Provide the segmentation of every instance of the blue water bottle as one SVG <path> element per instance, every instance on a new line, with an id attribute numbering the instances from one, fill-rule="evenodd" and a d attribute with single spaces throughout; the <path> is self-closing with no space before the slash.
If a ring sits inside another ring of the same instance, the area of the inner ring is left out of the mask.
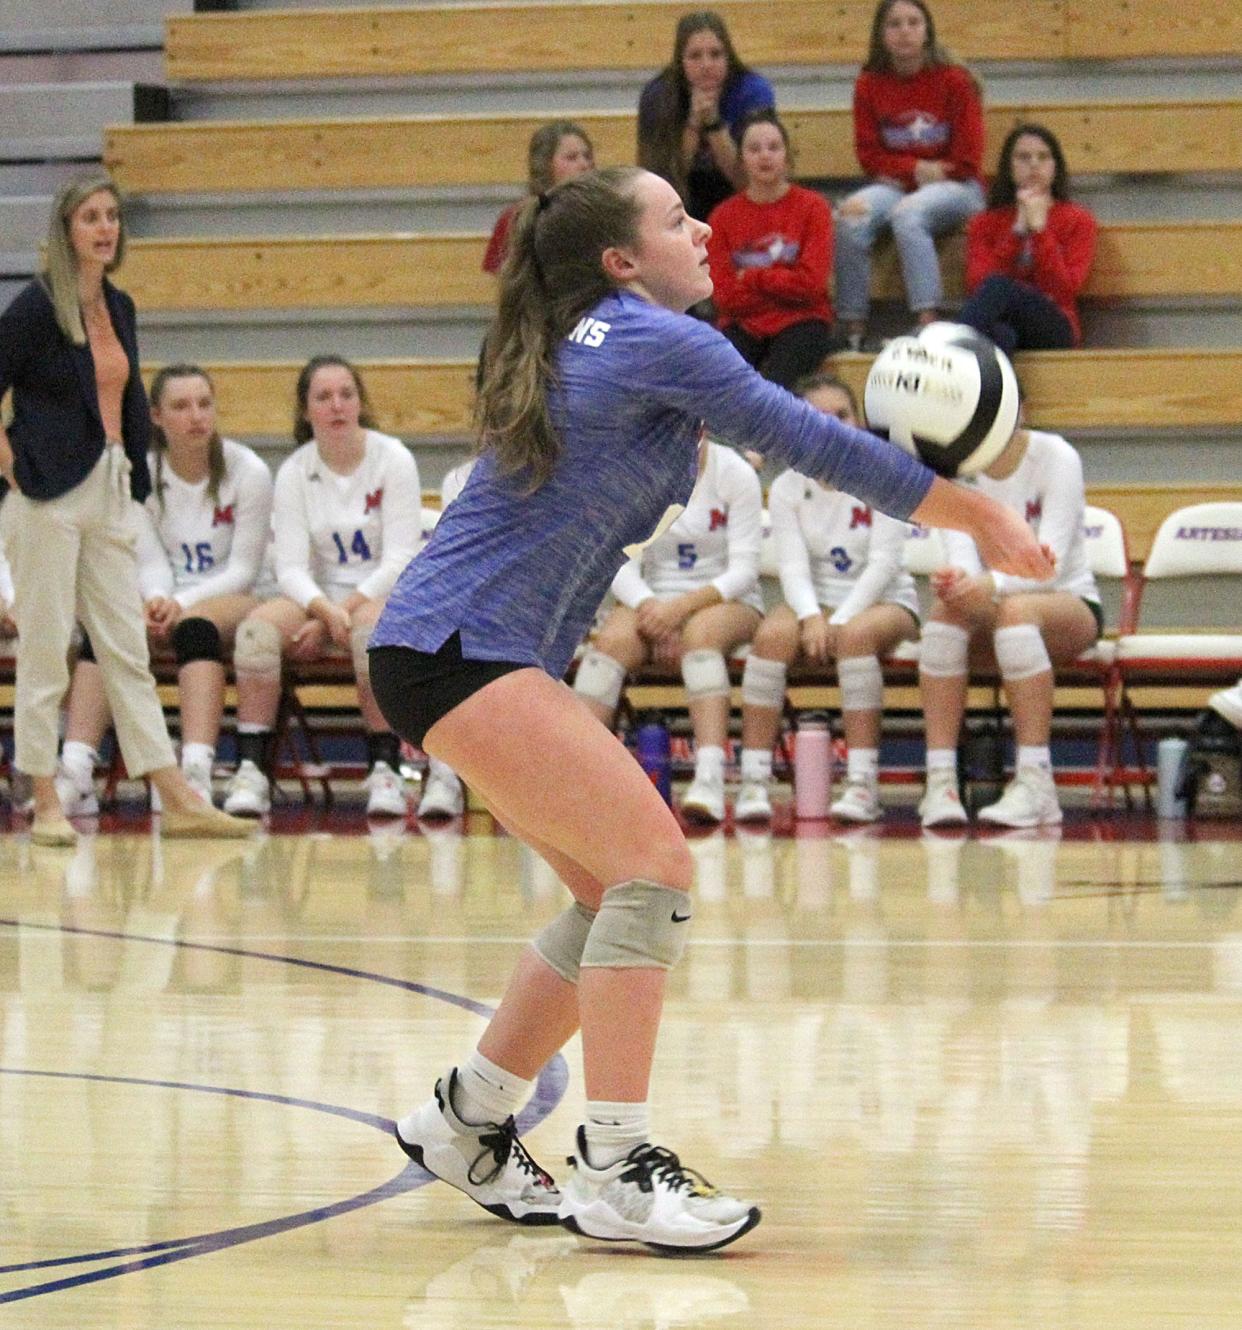
<path id="1" fill-rule="evenodd" d="M 666 803 L 670 805 L 672 801 L 670 735 L 665 725 L 658 720 L 652 720 L 642 725 L 636 733 L 636 758 Z"/>

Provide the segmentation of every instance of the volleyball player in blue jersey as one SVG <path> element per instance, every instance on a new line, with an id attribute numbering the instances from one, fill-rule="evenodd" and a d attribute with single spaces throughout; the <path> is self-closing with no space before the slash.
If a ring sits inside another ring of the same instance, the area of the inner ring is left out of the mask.
<path id="1" fill-rule="evenodd" d="M 478 409 L 482 454 L 464 489 L 394 588 L 370 644 L 374 694 L 395 730 L 454 768 L 508 828 L 546 858 L 570 889 L 575 903 L 541 932 L 520 960 L 505 997 L 474 1052 L 437 1082 L 434 1097 L 396 1124 L 406 1153 L 498 1216 L 525 1223 L 560 1223 L 590 1238 L 643 1243 L 665 1251 L 706 1251 L 734 1241 L 759 1221 L 759 1208 L 718 1192 L 648 1137 L 648 1086 L 667 973 L 683 951 L 691 907 L 692 861 L 676 819 L 626 750 L 560 680 L 616 570 L 692 492 L 699 428 L 761 451 L 899 518 L 968 530 L 1000 567 L 1031 577 L 1052 576 L 1052 566 L 1018 515 L 940 479 L 897 448 L 823 414 L 757 375 L 719 332 L 682 312 L 711 293 L 704 224 L 687 216 L 674 188 L 649 172 L 618 167 L 582 176 L 528 202 L 517 223 L 488 349 Z M 535 1163 L 515 1136 L 513 1117 L 546 1061 L 581 1027 L 588 1107 L 563 1189 Z"/>

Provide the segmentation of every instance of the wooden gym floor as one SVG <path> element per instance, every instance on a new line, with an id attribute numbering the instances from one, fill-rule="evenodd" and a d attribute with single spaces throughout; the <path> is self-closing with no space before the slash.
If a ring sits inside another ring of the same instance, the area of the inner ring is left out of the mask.
<path id="1" fill-rule="evenodd" d="M 146 835 L 99 833 L 71 852 L 33 850 L 19 834 L 0 841 L 0 1323 L 16 1328 L 443 1330 L 688 1330 L 692 1327 L 970 1327 L 1075 1330 L 1235 1327 L 1242 1321 L 1242 831 L 1234 825 L 1167 832 L 1150 821 L 1072 815 L 1062 834 L 923 838 L 907 815 L 872 833 L 805 826 L 798 837 L 719 833 L 694 840 L 699 882 L 693 940 L 672 981 L 654 1085 L 656 1135 L 714 1180 L 763 1204 L 763 1225 L 723 1256 L 683 1262 L 590 1246 L 560 1231 L 507 1227 L 407 1166 L 389 1138 L 391 1123 L 476 1036 L 522 941 L 562 905 L 562 889 L 542 866 L 477 815 L 471 828 L 358 834 L 356 813 L 332 822 L 277 821 L 280 832 L 249 846 L 162 844 Z M 532 1151 L 558 1171 L 583 1099 L 575 1044 L 546 1070 L 527 1116 Z"/>

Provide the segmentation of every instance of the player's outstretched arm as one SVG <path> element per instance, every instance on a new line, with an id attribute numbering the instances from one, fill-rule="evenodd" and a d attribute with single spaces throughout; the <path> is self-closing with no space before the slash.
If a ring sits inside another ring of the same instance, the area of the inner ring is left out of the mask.
<path id="1" fill-rule="evenodd" d="M 962 530 L 973 537 L 984 565 L 994 570 L 1040 581 L 1050 580 L 1055 574 L 1054 562 L 1045 547 L 1041 546 L 1032 530 L 1018 513 L 979 493 L 938 477 L 910 517 L 921 525 Z"/>

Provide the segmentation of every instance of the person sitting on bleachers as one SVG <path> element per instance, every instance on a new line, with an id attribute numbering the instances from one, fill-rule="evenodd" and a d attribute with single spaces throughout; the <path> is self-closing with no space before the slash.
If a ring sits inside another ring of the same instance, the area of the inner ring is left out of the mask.
<path id="1" fill-rule="evenodd" d="M 690 216 L 705 221 L 713 209 L 742 186 L 738 148 L 742 120 L 754 110 L 775 107 L 775 94 L 768 80 L 741 63 L 722 18 L 713 11 L 698 11 L 684 15 L 677 24 L 672 61 L 642 89 L 638 109 L 637 164 L 669 181 L 679 193 Z"/>
<path id="2" fill-rule="evenodd" d="M 980 172 L 984 138 L 981 96 L 975 77 L 937 42 L 933 18 L 924 0 L 880 0 L 873 17 L 868 56 L 855 85 L 853 106 L 855 147 L 869 183 L 843 200 L 837 210 L 836 255 L 836 302 L 843 331 L 854 350 L 862 345 L 870 303 L 872 249 L 884 228 L 891 229 L 899 258 L 909 307 L 920 324 L 936 320 L 943 297 L 943 281 L 934 237 L 956 228 L 984 206 Z"/>
<path id="3" fill-rule="evenodd" d="M 930 576 L 935 599 L 921 637 L 919 677 L 927 747 L 927 785 L 919 810 L 925 828 L 967 822 L 957 786 L 957 746 L 965 707 L 971 643 L 979 644 L 983 660 L 999 669 L 1013 723 L 1016 744 L 1015 773 L 997 802 L 979 810 L 980 821 L 1010 828 L 1060 823 L 1062 816 L 1053 779 L 1050 745 L 1055 665 L 1071 661 L 1097 641 L 1103 620 L 1098 589 L 1084 551 L 1084 480 L 1080 455 L 1064 437 L 1020 426 L 998 458 L 976 481 L 980 491 L 1024 515 L 1043 545 L 1055 556 L 1056 574 L 1050 582 L 1035 582 L 984 569 L 971 539 L 945 531 L 947 565 Z"/>
<path id="4" fill-rule="evenodd" d="M 376 431 L 361 374 L 346 360 L 331 354 L 308 360 L 297 380 L 293 438 L 301 445 L 277 471 L 273 511 L 275 572 L 281 595 L 255 608 L 238 630 L 234 654 L 238 702 L 238 768 L 229 786 L 224 808 L 240 815 L 260 816 L 270 808 L 269 744 L 280 703 L 283 659 L 310 663 L 333 651 L 350 659 L 368 739 L 367 815 L 405 816 L 405 787 L 399 772 L 399 741 L 381 714 L 370 691 L 366 649 L 370 632 L 397 577 L 416 551 L 420 532 L 421 496 L 415 459 L 399 439 Z"/>
<path id="5" fill-rule="evenodd" d="M 1090 211 L 1069 199 L 1069 178 L 1062 149 L 1055 135 L 1041 124 L 1020 124 L 1004 139 L 986 210 L 972 218 L 967 228 L 966 285 L 968 295 L 959 320 L 982 331 L 1010 355 L 1017 350 L 1061 350 L 1079 345 L 1082 337 L 1076 300 L 1087 279 L 1094 256 L 1097 226 Z"/>
<path id="6" fill-rule="evenodd" d="M 832 214 L 823 196 L 790 181 L 789 135 L 774 111 L 761 109 L 747 118 L 741 129 L 740 156 L 746 188 L 717 207 L 708 219 L 712 229 L 708 249 L 719 327 L 748 362 L 756 366 L 768 378 L 786 388 L 818 368 L 833 347 L 828 283 L 832 265 Z"/>
<path id="7" fill-rule="evenodd" d="M 696 822 L 719 823 L 725 816 L 724 769 L 731 692 L 726 655 L 751 638 L 763 615 L 758 581 L 762 526 L 762 492 L 756 472 L 733 450 L 704 439 L 699 448 L 699 478 L 684 510 L 621 568 L 611 585 L 617 604 L 579 664 L 574 690 L 606 725 L 612 723 L 626 675 L 651 661 L 680 669 L 686 688 L 696 750 L 695 778 L 681 801 L 682 812 Z"/>
<path id="8" fill-rule="evenodd" d="M 543 193 L 558 184 L 593 169 L 595 164 L 593 144 L 586 131 L 574 122 L 567 120 L 555 120 L 537 129 L 528 143 L 528 185 L 530 194 Z M 484 272 L 495 274 L 500 271 L 508 252 L 510 230 L 524 199 L 508 206 L 498 217 L 486 248 L 482 266 Z"/>
<path id="9" fill-rule="evenodd" d="M 267 465 L 249 448 L 218 434 L 213 383 L 199 366 L 178 363 L 158 371 L 150 388 L 153 446 L 147 460 L 154 488 L 137 514 L 139 581 L 152 653 L 171 650 L 178 664 L 182 770 L 188 784 L 210 804 L 212 771 L 225 697 L 225 651 L 231 650 L 236 629 L 258 602 L 253 592 L 270 530 L 273 485 Z M 100 744 L 111 718 L 103 677 L 87 637 L 83 638 L 72 680 L 56 789 L 67 816 L 92 815 L 99 810 L 93 779 Z"/>
<path id="10" fill-rule="evenodd" d="M 790 469 L 778 477 L 769 491 L 769 511 L 784 602 L 771 611 L 757 630 L 742 674 L 743 716 L 742 784 L 734 813 L 739 821 L 768 821 L 771 817 L 770 787 L 772 755 L 784 705 L 787 669 L 798 658 L 820 666 L 836 661 L 848 751 L 847 781 L 831 810 L 833 816 L 848 822 L 873 822 L 879 817 L 878 762 L 883 686 L 880 661 L 902 642 L 919 636 L 919 604 L 913 578 L 901 568 L 906 525 Z M 819 373 L 802 380 L 795 388 L 813 406 L 850 424 L 860 423 L 855 395 L 847 385 L 828 373 Z"/>

